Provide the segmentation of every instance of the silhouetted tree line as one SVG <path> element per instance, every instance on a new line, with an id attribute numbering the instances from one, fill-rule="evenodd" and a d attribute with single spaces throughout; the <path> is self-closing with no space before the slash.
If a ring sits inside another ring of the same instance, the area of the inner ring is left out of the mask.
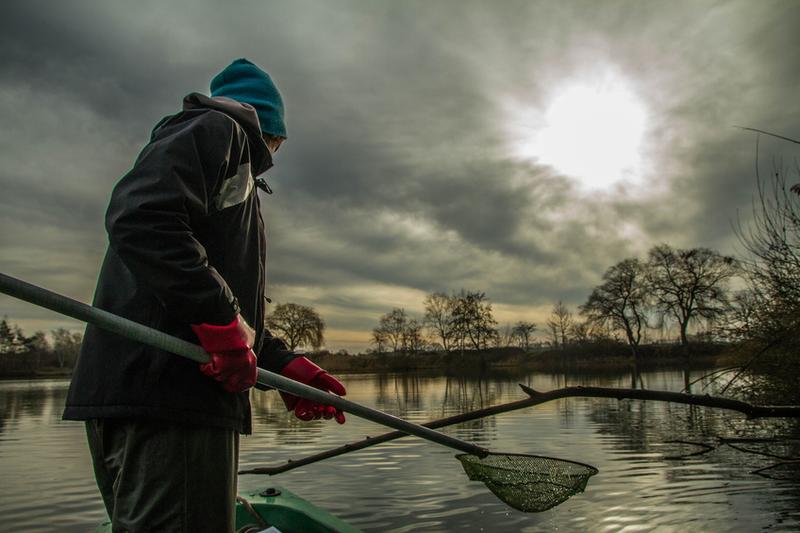
<path id="1" fill-rule="evenodd" d="M 15 376 L 32 375 L 47 369 L 69 369 L 73 367 L 78 357 L 82 340 L 82 333 L 60 328 L 52 330 L 49 337 L 41 330 L 27 337 L 20 327 L 9 322 L 6 317 L 0 320 L 0 376 Z M 317 349 L 323 344 L 325 325 L 319 314 L 310 307 L 292 303 L 278 304 L 273 313 L 267 317 L 267 326 L 277 336 L 283 339 L 292 350 L 304 347 Z"/>
<path id="2" fill-rule="evenodd" d="M 688 347 L 690 326 L 694 323 L 705 327 L 705 334 L 732 309 L 728 283 L 739 270 L 737 261 L 706 248 L 682 250 L 663 244 L 651 249 L 646 259 L 628 258 L 609 268 L 603 276 L 603 282 L 593 289 L 586 303 L 579 307 L 578 317 L 560 300 L 554 306 L 544 325 L 549 347 L 563 349 L 575 344 L 627 342 L 633 355 L 638 355 L 638 348 L 648 330 L 664 330 L 675 325 L 681 345 Z M 484 292 L 463 289 L 457 293 L 433 292 L 424 299 L 424 316 L 420 318 L 411 317 L 403 308 L 396 308 L 382 316 L 372 332 L 372 343 L 377 352 L 394 352 L 415 353 L 424 350 L 445 352 L 507 347 L 518 347 L 528 351 L 537 344 L 534 335 L 538 328 L 534 322 L 521 321 L 500 329 L 492 313 L 492 306 Z M 719 338 L 721 333 L 715 329 L 714 337 Z"/>
<path id="3" fill-rule="evenodd" d="M 501 331 L 493 315 L 491 303 L 484 292 L 463 289 L 457 293 L 434 292 L 426 296 L 424 303 L 425 312 L 422 318 L 411 317 L 403 308 L 395 308 L 380 317 L 378 326 L 373 329 L 371 339 L 376 352 L 393 352 L 416 353 L 423 351 L 445 351 L 485 350 L 491 348 L 517 346 L 526 350 L 532 346 L 536 323 L 521 321 L 512 326 L 507 324 Z"/>
<path id="4" fill-rule="evenodd" d="M 7 318 L 3 318 L 0 322 L 0 376 L 32 375 L 45 369 L 68 369 L 73 367 L 78 355 L 82 339 L 82 333 L 70 331 L 64 328 L 53 329 L 50 333 L 50 338 L 42 331 L 38 331 L 30 336 L 25 335 L 20 327 L 9 322 Z"/>

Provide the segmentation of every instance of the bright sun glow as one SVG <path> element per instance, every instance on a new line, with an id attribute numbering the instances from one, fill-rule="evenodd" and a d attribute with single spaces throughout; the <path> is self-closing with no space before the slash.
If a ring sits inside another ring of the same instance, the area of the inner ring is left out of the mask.
<path id="1" fill-rule="evenodd" d="M 645 126 L 645 111 L 637 98 L 620 84 L 603 86 L 573 85 L 560 92 L 549 105 L 544 116 L 544 127 L 538 133 L 529 149 L 532 155 L 541 163 L 552 166 L 561 173 L 577 179 L 587 188 L 604 189 L 622 180 L 634 180 L 640 176 L 640 147 Z"/>

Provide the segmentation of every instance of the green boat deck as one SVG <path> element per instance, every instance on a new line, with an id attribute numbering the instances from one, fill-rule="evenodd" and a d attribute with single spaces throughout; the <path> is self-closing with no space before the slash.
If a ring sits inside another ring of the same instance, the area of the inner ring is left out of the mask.
<path id="1" fill-rule="evenodd" d="M 271 526 L 283 533 L 358 533 L 362 530 L 348 524 L 325 510 L 318 507 L 280 486 L 273 486 L 261 491 L 241 496 L 249 503 L 250 508 L 241 502 L 237 502 L 236 509 L 236 531 L 251 524 L 253 528 L 247 528 L 248 533 L 262 531 Z M 96 528 L 95 533 L 112 533 L 111 524 L 107 522 Z M 254 510 L 268 526 L 259 525 L 257 519 L 252 515 Z"/>

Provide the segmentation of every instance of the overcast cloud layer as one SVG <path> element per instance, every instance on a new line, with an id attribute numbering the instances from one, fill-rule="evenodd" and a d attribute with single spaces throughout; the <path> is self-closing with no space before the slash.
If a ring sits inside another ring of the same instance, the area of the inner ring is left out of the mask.
<path id="1" fill-rule="evenodd" d="M 361 349 L 379 316 L 397 305 L 419 313 L 426 292 L 477 289 L 486 291 L 501 321 L 542 320 L 555 300 L 579 306 L 608 266 L 664 241 L 678 247 L 708 246 L 730 254 L 736 250 L 731 222 L 749 209 L 754 185 L 755 137 L 731 126 L 744 124 L 800 139 L 797 89 L 800 85 L 800 5 L 796 2 L 388 2 L 239 2 L 222 8 L 220 2 L 5 2 L 0 31 L 0 270 L 89 302 L 106 242 L 102 220 L 111 187 L 132 163 L 158 118 L 177 111 L 184 93 L 207 90 L 209 78 L 236 57 L 246 56 L 271 73 L 286 99 L 289 137 L 268 177 L 275 194 L 265 198 L 264 213 L 269 230 L 269 292 L 275 302 L 293 301 L 317 307 L 329 326 L 328 346 Z M 535 133 L 547 103 L 565 87 L 608 74 L 625 82 L 644 106 L 647 118 L 639 180 L 602 191 L 585 189 L 555 169 L 515 155 L 515 148 Z M 76 323 L 1 296 L 0 311 L 29 332 Z M 761 158 L 797 156 L 791 145 L 762 138 Z"/>

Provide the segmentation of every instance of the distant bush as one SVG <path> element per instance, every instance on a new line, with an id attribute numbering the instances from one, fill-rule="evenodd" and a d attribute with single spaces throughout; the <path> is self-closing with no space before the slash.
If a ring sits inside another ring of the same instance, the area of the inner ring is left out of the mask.
<path id="1" fill-rule="evenodd" d="M 26 336 L 18 326 L 10 324 L 6 317 L 0 320 L 0 377 L 21 377 L 67 371 L 73 367 L 76 361 L 82 340 L 82 334 L 78 332 L 72 332 L 63 328 L 56 329 L 51 332 L 52 344 L 48 339 L 44 332 L 38 331 L 31 336 Z"/>

